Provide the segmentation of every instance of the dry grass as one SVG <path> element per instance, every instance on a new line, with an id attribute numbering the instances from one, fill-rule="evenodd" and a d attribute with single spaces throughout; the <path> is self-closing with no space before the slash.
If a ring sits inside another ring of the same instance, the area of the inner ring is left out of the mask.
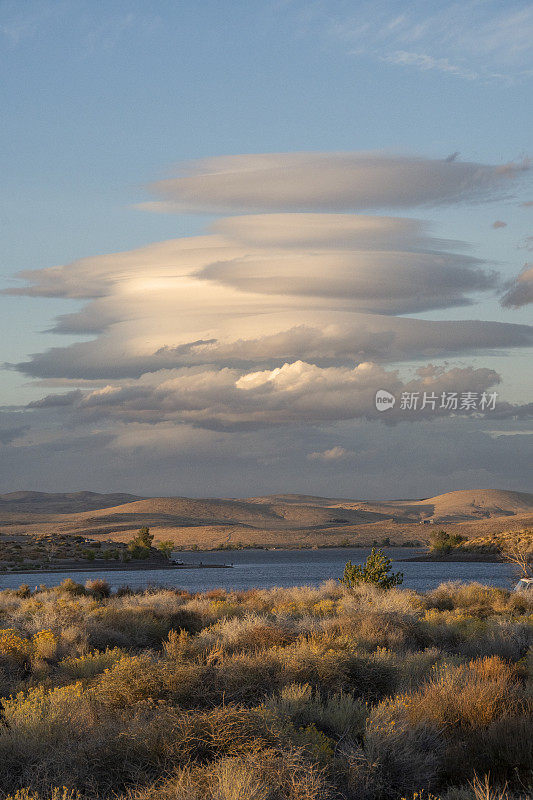
<path id="1" fill-rule="evenodd" d="M 533 760 L 533 599 L 478 585 L 446 584 L 425 595 L 395 589 L 384 594 L 367 586 L 350 592 L 332 580 L 320 587 L 197 594 L 169 591 L 111 594 L 103 584 L 80 587 L 67 582 L 51 591 L 0 591 L 0 797 L 12 800 L 204 800 L 400 800 L 406 798 L 445 800 L 516 800 L 531 793 Z"/>

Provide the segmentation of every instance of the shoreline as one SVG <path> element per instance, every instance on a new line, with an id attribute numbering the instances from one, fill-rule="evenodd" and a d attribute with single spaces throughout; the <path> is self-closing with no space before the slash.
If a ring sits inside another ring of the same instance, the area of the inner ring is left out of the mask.
<path id="1" fill-rule="evenodd" d="M 34 569 L 15 569 L 6 571 L 4 570 L 0 571 L 0 575 L 27 574 L 35 575 L 42 574 L 53 573 L 74 572 L 95 573 L 117 571 L 143 571 L 166 570 L 201 569 L 228 569 L 233 568 L 233 564 L 210 564 L 196 563 L 198 564 L 166 565 L 130 565 L 132 564 L 96 566 L 91 567 L 81 566 L 66 566 L 60 565 L 56 567 L 50 567 Z"/>
<path id="2" fill-rule="evenodd" d="M 428 554 L 402 559 L 399 561 L 404 562 L 459 563 L 506 563 L 498 553 L 464 553 L 452 553 L 441 556 L 433 556 Z"/>
<path id="3" fill-rule="evenodd" d="M 218 563 L 193 563 L 177 564 L 146 562 L 138 563 L 114 562 L 102 564 L 94 563 L 90 566 L 86 563 L 78 565 L 72 563 L 38 567 L 23 567 L 6 570 L 0 570 L 0 576 L 19 574 L 75 573 L 126 572 L 165 570 L 214 569 L 232 569 L 234 564 Z M 505 563 L 498 553 L 460 552 L 437 556 L 426 552 L 405 558 L 396 558 L 394 563 Z M 332 545 L 320 547 L 296 547 L 224 548 L 225 552 L 239 553 L 244 551 L 257 550 L 262 552 L 277 551 L 311 551 L 336 549 L 353 550 L 370 549 L 373 545 L 359 545 L 351 546 Z M 212 550 L 198 551 L 178 551 L 182 554 L 189 554 L 197 556 L 201 553 L 209 554 L 222 551 L 216 548 Z M 400 545 L 383 546 L 384 551 L 391 548 L 404 549 Z"/>

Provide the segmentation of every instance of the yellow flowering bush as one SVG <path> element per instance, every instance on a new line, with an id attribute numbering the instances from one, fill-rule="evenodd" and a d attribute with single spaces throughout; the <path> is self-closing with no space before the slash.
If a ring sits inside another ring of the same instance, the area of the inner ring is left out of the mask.
<path id="1" fill-rule="evenodd" d="M 30 641 L 22 637 L 18 631 L 11 628 L 0 629 L 0 659 L 3 658 L 16 667 L 21 667 L 29 663 L 32 651 L 32 646 Z"/>
<path id="2" fill-rule="evenodd" d="M 61 661 L 60 665 L 68 674 L 74 678 L 85 679 L 90 679 L 103 672 L 118 662 L 126 653 L 120 648 L 117 647 L 113 648 L 107 648 L 103 651 L 94 650 L 78 657 L 69 657 Z"/>
<path id="3" fill-rule="evenodd" d="M 58 638 L 51 630 L 46 629 L 40 631 L 33 635 L 32 640 L 32 645 L 33 651 L 32 655 L 36 658 L 45 659 L 51 659 L 56 656 L 58 648 Z"/>
<path id="4" fill-rule="evenodd" d="M 45 686 L 41 685 L 32 688 L 25 692 L 21 691 L 4 700 L 5 714 L 10 724 L 15 725 L 22 732 L 27 734 L 42 730 L 49 731 L 53 725 L 65 725 L 70 718 L 84 718 L 84 712 L 90 704 L 90 698 L 84 693 L 83 682 L 79 681 L 73 684 L 48 690 Z"/>
<path id="5" fill-rule="evenodd" d="M 319 616 L 328 617 L 334 615 L 336 610 L 336 602 L 331 599 L 324 599 L 313 605 L 312 611 L 314 615 Z"/>
<path id="6" fill-rule="evenodd" d="M 300 604 L 293 601 L 288 602 L 276 604 L 272 609 L 272 614 L 278 616 L 286 616 L 297 617 L 302 616 L 303 610 Z"/>
<path id="7" fill-rule="evenodd" d="M 81 795 L 76 791 L 69 789 L 65 786 L 63 787 L 53 787 L 45 796 L 34 792 L 26 788 L 18 790 L 13 794 L 6 796 L 4 800 L 81 800 Z"/>

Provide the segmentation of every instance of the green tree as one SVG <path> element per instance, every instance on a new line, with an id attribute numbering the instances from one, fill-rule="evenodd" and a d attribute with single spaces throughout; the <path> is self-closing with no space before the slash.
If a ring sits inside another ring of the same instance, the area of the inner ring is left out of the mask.
<path id="1" fill-rule="evenodd" d="M 430 535 L 430 551 L 438 555 L 445 555 L 451 552 L 462 544 L 467 539 L 459 534 L 449 534 L 443 528 Z"/>
<path id="2" fill-rule="evenodd" d="M 368 583 L 376 586 L 384 590 L 387 590 L 403 582 L 403 572 L 391 573 L 391 560 L 385 555 L 381 549 L 372 548 L 371 554 L 364 565 L 356 565 L 348 561 L 345 566 L 343 575 L 341 582 L 350 589 L 361 583 Z"/>
<path id="3" fill-rule="evenodd" d="M 170 540 L 165 541 L 158 541 L 156 545 L 157 548 L 167 560 L 171 560 L 172 553 L 174 550 L 174 543 Z"/>
<path id="4" fill-rule="evenodd" d="M 141 546 L 149 548 L 152 546 L 154 535 L 149 533 L 149 529 L 146 525 L 140 528 L 136 538 L 137 543 Z"/>
<path id="5" fill-rule="evenodd" d="M 152 533 L 151 535 L 148 527 L 144 526 L 140 528 L 138 533 L 135 538 L 130 541 L 127 547 L 127 549 L 132 558 L 137 559 L 145 559 L 149 557 L 154 537 Z"/>

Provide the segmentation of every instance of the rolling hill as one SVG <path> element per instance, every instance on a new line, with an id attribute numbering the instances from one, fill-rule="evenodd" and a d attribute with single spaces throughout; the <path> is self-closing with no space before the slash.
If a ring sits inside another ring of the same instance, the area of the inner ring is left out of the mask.
<path id="1" fill-rule="evenodd" d="M 87 491 L 60 494 L 30 491 L 19 491 L 0 495 L 0 515 L 5 512 L 38 514 L 55 513 L 60 514 L 81 512 L 114 506 L 140 499 L 135 495 L 120 493 L 101 494 Z"/>
<path id="2" fill-rule="evenodd" d="M 456 530 L 469 538 L 492 535 L 512 528 L 527 527 L 533 525 L 533 494 L 501 490 L 460 490 L 424 499 L 375 502 L 289 494 L 237 499 L 198 499 L 182 497 L 143 498 L 126 494 L 100 494 L 89 492 L 54 494 L 35 492 L 16 492 L 0 495 L 0 535 L 19 536 L 57 533 L 126 541 L 143 525 L 148 525 L 158 539 L 171 539 L 177 546 L 209 548 L 242 544 L 280 547 L 337 545 L 341 543 L 360 545 L 388 539 L 399 544 L 408 541 L 426 542 L 434 525 L 445 526 L 448 531 Z"/>

